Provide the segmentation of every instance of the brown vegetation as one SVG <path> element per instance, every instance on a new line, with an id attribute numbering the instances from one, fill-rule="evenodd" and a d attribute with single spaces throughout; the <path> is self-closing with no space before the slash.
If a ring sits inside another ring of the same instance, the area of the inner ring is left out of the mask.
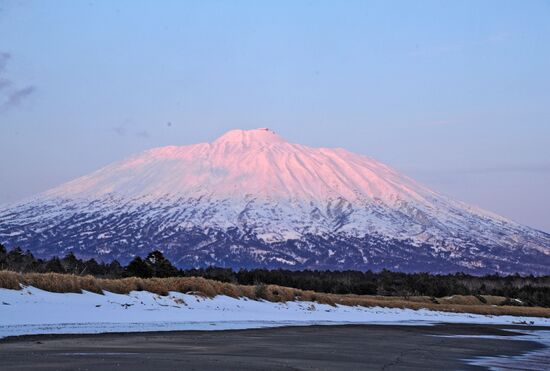
<path id="1" fill-rule="evenodd" d="M 34 273 L 22 274 L 10 271 L 0 271 L 0 288 L 11 289 L 21 289 L 21 285 L 34 287 L 52 292 L 65 293 L 80 293 L 84 290 L 100 294 L 104 291 L 126 294 L 132 291 L 147 291 L 161 295 L 167 295 L 170 291 L 195 294 L 207 297 L 213 297 L 217 295 L 225 295 L 236 298 L 243 297 L 254 300 L 265 300 L 273 302 L 282 302 L 298 300 L 305 301 L 313 301 L 324 304 L 372 307 L 376 306 L 393 308 L 426 309 L 443 311 L 493 315 L 505 315 L 550 317 L 550 308 L 517 306 L 507 305 L 511 301 L 505 297 L 489 296 L 471 296 L 455 295 L 451 297 L 435 298 L 424 296 L 398 297 L 392 296 L 358 295 L 342 295 L 321 293 L 273 285 L 260 284 L 253 286 L 231 284 L 197 277 L 143 278 L 104 279 L 91 276 L 80 276 L 67 274 L 49 273 Z"/>

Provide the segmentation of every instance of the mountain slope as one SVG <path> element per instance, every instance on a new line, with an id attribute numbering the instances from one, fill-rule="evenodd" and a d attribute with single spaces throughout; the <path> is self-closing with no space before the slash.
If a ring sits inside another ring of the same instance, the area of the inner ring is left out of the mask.
<path id="1" fill-rule="evenodd" d="M 172 146 L 153 149 L 113 164 L 51 190 L 28 201 L 0 210 L 0 241 L 10 246 L 20 245 L 42 256 L 58 255 L 73 251 L 82 256 L 126 261 L 136 254 L 142 254 L 158 247 L 181 266 L 210 265 L 345 269 L 389 268 L 406 270 L 489 272 L 550 273 L 550 235 L 523 226 L 496 215 L 447 198 L 371 159 L 340 149 L 315 148 L 289 143 L 268 129 L 230 131 L 213 142 L 180 147 Z"/>

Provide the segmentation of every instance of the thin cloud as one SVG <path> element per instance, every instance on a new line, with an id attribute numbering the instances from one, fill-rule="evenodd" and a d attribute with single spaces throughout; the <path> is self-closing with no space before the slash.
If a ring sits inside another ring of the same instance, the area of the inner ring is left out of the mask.
<path id="1" fill-rule="evenodd" d="M 133 130 L 129 130 L 125 123 L 124 124 L 112 128 L 113 131 L 118 135 L 122 137 L 126 136 L 130 134 L 135 137 L 140 138 L 150 138 L 151 136 L 149 132 L 145 130 L 140 131 L 136 132 L 133 132 Z"/>
<path id="2" fill-rule="evenodd" d="M 9 59 L 10 59 L 11 55 L 7 53 L 1 52 L 0 53 L 0 74 L 2 74 L 5 69 Z M 9 79 L 0 77 L 0 91 L 6 88 L 7 88 L 11 85 L 11 81 Z"/>
<path id="3" fill-rule="evenodd" d="M 484 44 L 497 44 L 504 43 L 510 40 L 512 36 L 510 33 L 506 32 L 499 32 L 501 33 L 497 33 L 490 35 L 484 39 L 479 42 L 479 44 L 483 45 Z"/>
<path id="4" fill-rule="evenodd" d="M 550 163 L 545 164 L 520 164 L 504 166 L 487 167 L 473 168 L 469 169 L 465 169 L 459 172 L 465 173 L 480 174 L 507 173 L 550 173 Z"/>
<path id="5" fill-rule="evenodd" d="M 114 127 L 113 130 L 115 133 L 121 136 L 125 136 L 127 132 L 126 128 L 124 126 L 120 125 L 121 126 Z"/>
<path id="6" fill-rule="evenodd" d="M 30 85 L 22 88 L 18 88 L 11 79 L 4 76 L 0 76 L 0 111 L 3 112 L 21 105 L 26 99 L 34 94 L 36 90 L 36 86 Z M 0 74 L 4 74 L 9 61 L 11 58 L 11 54 L 6 52 L 0 52 Z"/>
<path id="7" fill-rule="evenodd" d="M 13 91 L 9 93 L 5 101 L 2 105 L 2 110 L 7 110 L 19 106 L 23 101 L 34 93 L 36 89 L 34 86 L 29 86 L 24 88 Z"/>
<path id="8" fill-rule="evenodd" d="M 414 49 L 410 50 L 407 54 L 414 56 L 436 56 L 463 52 L 474 47 L 497 45 L 503 44 L 511 40 L 512 36 L 510 33 L 506 32 L 498 32 L 479 39 L 467 42 L 459 42 L 436 45 L 429 45 L 425 46 L 418 44 L 415 45 Z"/>
<path id="9" fill-rule="evenodd" d="M 529 164 L 517 164 L 465 168 L 448 168 L 432 169 L 420 168 L 413 166 L 404 167 L 412 173 L 421 173 L 426 175 L 435 176 L 443 174 L 479 175 L 514 173 L 546 174 L 550 174 L 550 163 L 542 163 L 536 164 L 533 163 Z"/>
<path id="10" fill-rule="evenodd" d="M 416 125 L 412 125 L 415 127 L 444 127 L 457 125 L 461 123 L 459 120 L 454 120 L 448 119 L 450 120 L 438 120 L 423 122 Z"/>
<path id="11" fill-rule="evenodd" d="M 400 129 L 409 129 L 432 128 L 445 127 L 461 125 L 465 123 L 464 121 L 457 119 L 440 119 L 442 120 L 422 121 L 415 121 L 406 123 L 401 123 L 397 125 L 393 126 Z"/>
<path id="12" fill-rule="evenodd" d="M 0 91 L 9 87 L 10 85 L 11 87 L 11 81 L 7 79 L 0 78 Z"/>
<path id="13" fill-rule="evenodd" d="M 424 46 L 416 45 L 414 49 L 408 52 L 409 55 L 422 57 L 425 56 L 432 56 L 458 52 L 464 49 L 464 45 L 456 43 L 458 44 L 451 44 L 431 46 Z"/>
<path id="14" fill-rule="evenodd" d="M 5 69 L 7 65 L 8 61 L 11 57 L 11 54 L 4 52 L 0 52 L 0 73 L 2 73 Z"/>
<path id="15" fill-rule="evenodd" d="M 140 138 L 150 138 L 150 136 L 149 132 L 145 131 L 141 131 L 136 133 L 136 136 Z"/>

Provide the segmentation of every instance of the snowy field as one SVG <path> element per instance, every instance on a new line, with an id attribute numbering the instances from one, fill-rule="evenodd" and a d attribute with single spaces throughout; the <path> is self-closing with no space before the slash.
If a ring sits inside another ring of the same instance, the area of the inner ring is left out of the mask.
<path id="1" fill-rule="evenodd" d="M 550 327 L 550 319 L 544 318 L 503 316 L 491 316 L 421 310 L 332 306 L 309 302 L 276 303 L 218 296 L 213 299 L 173 292 L 166 296 L 145 292 L 131 292 L 128 296 L 106 292 L 104 296 L 86 291 L 82 294 L 68 293 L 53 293 L 30 287 L 19 290 L 0 289 L 0 337 L 31 334 L 90 333 L 154 331 L 187 330 L 215 330 L 328 324 L 394 324 L 427 325 L 440 322 L 455 323 L 511 324 L 523 322 Z"/>

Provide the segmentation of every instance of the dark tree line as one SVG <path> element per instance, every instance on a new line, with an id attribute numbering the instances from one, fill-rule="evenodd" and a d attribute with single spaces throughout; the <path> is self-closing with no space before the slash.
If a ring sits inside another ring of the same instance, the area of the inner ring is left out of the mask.
<path id="1" fill-rule="evenodd" d="M 328 293 L 343 294 L 360 294 L 399 296 L 403 297 L 420 295 L 434 297 L 441 297 L 453 295 L 492 295 L 519 299 L 528 305 L 533 305 L 550 307 L 550 276 L 539 277 L 514 275 L 504 276 L 494 275 L 474 276 L 461 273 L 441 275 L 425 273 L 403 273 L 386 270 L 378 272 L 305 270 L 301 271 L 256 269 L 235 271 L 230 269 L 212 267 L 208 268 L 182 270 L 177 268 L 159 251 L 153 251 L 144 258 L 136 257 L 125 267 L 115 261 L 108 263 L 98 262 L 93 259 L 81 260 L 71 253 L 62 258 L 55 257 L 47 260 L 35 258 L 32 253 L 16 248 L 9 251 L 0 244 L 0 268 L 24 273 L 33 272 L 44 273 L 48 272 L 65 273 L 80 275 L 91 275 L 108 278 L 139 277 L 145 278 L 154 277 L 197 276 L 224 282 L 248 285 L 271 284 Z"/>
<path id="2" fill-rule="evenodd" d="M 84 260 L 79 259 L 71 252 L 62 258 L 54 257 L 50 259 L 43 259 L 35 258 L 33 254 L 29 251 L 24 251 L 19 248 L 15 248 L 9 251 L 0 243 L 0 270 L 9 270 L 24 273 L 62 273 L 80 275 L 92 275 L 98 277 L 109 278 L 139 277 L 143 278 L 183 276 L 183 272 L 173 266 L 171 262 L 162 255 L 161 251 L 154 251 L 149 254 L 143 259 L 137 256 L 125 267 L 115 260 L 109 263 L 98 262 L 94 259 Z"/>

